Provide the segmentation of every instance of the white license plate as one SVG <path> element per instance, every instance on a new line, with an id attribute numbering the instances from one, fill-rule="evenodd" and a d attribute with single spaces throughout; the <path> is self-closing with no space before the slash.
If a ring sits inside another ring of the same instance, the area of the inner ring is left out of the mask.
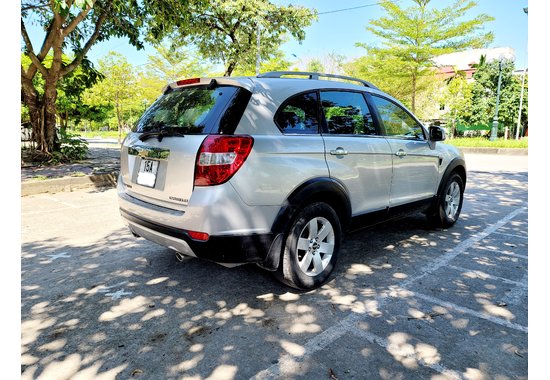
<path id="1" fill-rule="evenodd" d="M 159 161 L 145 159 L 141 159 L 140 167 L 137 178 L 137 183 L 144 186 L 153 187 L 155 185 L 158 168 Z"/>

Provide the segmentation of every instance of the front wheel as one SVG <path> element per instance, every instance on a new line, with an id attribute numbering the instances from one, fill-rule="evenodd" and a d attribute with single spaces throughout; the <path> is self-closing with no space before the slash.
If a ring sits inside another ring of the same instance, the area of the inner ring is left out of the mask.
<path id="1" fill-rule="evenodd" d="M 434 211 L 428 215 L 431 222 L 437 226 L 447 228 L 455 224 L 460 214 L 463 202 L 464 184 L 462 178 L 457 173 L 453 173 L 448 179 L 438 195 L 438 203 L 437 203 Z"/>
<path id="2" fill-rule="evenodd" d="M 298 213 L 286 237 L 285 245 L 281 263 L 276 275 L 279 280 L 292 287 L 299 289 L 312 289 L 320 286 L 328 279 L 334 268 L 337 260 L 337 255 L 340 248 L 342 233 L 340 222 L 336 212 L 326 203 L 318 202 L 307 206 Z"/>

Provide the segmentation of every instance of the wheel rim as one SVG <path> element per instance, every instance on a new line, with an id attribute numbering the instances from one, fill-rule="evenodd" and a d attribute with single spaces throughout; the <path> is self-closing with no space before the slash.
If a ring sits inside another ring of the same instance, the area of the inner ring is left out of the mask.
<path id="1" fill-rule="evenodd" d="M 332 224 L 326 219 L 322 217 L 315 217 L 307 223 L 300 233 L 297 246 L 298 262 L 300 270 L 305 274 L 312 277 L 321 274 L 329 264 L 334 251 L 335 241 L 335 234 Z"/>
<path id="2" fill-rule="evenodd" d="M 460 204 L 461 196 L 460 187 L 458 183 L 453 181 L 448 188 L 445 197 L 445 213 L 448 218 L 454 221 L 457 216 Z"/>

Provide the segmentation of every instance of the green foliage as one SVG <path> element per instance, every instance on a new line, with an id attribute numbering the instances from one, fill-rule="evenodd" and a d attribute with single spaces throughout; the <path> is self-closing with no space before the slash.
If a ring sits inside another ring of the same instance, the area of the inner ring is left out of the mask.
<path id="1" fill-rule="evenodd" d="M 148 78 L 157 78 L 165 84 L 185 78 L 207 76 L 212 69 L 212 65 L 205 63 L 203 59 L 200 59 L 197 52 L 185 46 L 174 46 L 170 47 L 165 42 L 155 47 L 156 55 L 149 55 L 146 67 L 146 74 Z"/>
<path id="2" fill-rule="evenodd" d="M 490 148 L 528 148 L 528 139 L 524 138 L 519 140 L 511 139 L 506 140 L 501 138 L 494 141 L 492 141 L 485 137 L 467 137 L 463 138 L 455 138 L 450 140 L 446 140 L 445 143 L 455 146 L 460 147 Z"/>
<path id="3" fill-rule="evenodd" d="M 514 68 L 514 62 L 506 59 L 502 60 L 502 66 L 500 71 L 498 59 L 488 62 L 482 58 L 474 75 L 474 82 L 471 88 L 471 99 L 467 107 L 464 107 L 458 115 L 457 119 L 467 124 L 490 124 L 494 118 L 495 112 L 497 93 L 499 72 L 501 71 L 501 86 L 499 102 L 498 118 L 499 124 L 512 128 L 516 127 L 520 100 L 521 88 L 521 77 L 513 75 Z M 524 94 L 522 106 L 522 126 L 525 128 L 528 124 L 528 81 L 526 77 Z"/>
<path id="4" fill-rule="evenodd" d="M 410 105 L 414 113 L 416 109 L 416 94 L 423 91 L 425 85 L 432 85 L 435 74 L 432 63 L 433 58 L 440 55 L 470 48 L 477 48 L 485 46 L 493 40 L 493 34 L 483 32 L 484 25 L 493 19 L 489 15 L 482 14 L 470 20 L 464 20 L 465 13 L 476 6 L 476 2 L 467 0 L 458 0 L 449 6 L 441 9 L 429 7 L 430 0 L 413 0 L 414 6 L 404 8 L 398 3 L 385 0 L 381 4 L 387 15 L 372 21 L 367 29 L 382 40 L 380 47 L 357 43 L 367 50 L 367 57 L 357 62 L 364 67 L 358 73 L 378 79 L 380 87 L 394 94 L 398 94 L 397 98 Z"/>
<path id="5" fill-rule="evenodd" d="M 310 72 L 314 72 L 323 73 L 325 72 L 325 69 L 321 61 L 317 58 L 313 58 L 307 63 L 307 67 L 306 70 Z"/>
<path id="6" fill-rule="evenodd" d="M 99 61 L 99 69 L 105 77 L 102 81 L 97 84 L 84 94 L 84 98 L 87 105 L 94 107 L 99 107 L 112 106 L 115 112 L 116 122 L 120 137 L 125 126 L 128 129 L 131 124 L 137 120 L 144 107 L 143 102 L 143 98 L 137 83 L 137 77 L 133 67 L 124 56 L 115 52 L 109 52 L 106 56 Z"/>
<path id="7" fill-rule="evenodd" d="M 60 81 L 67 77 L 79 67 L 86 65 L 86 55 L 96 42 L 104 41 L 112 37 L 127 37 L 130 43 L 139 49 L 143 48 L 143 43 L 140 39 L 140 29 L 143 25 L 144 7 L 135 0 L 52 0 L 50 1 L 30 1 L 21 3 L 21 34 L 23 42 L 23 52 L 28 59 L 28 65 L 22 62 L 21 68 L 22 100 L 28 108 L 30 121 L 35 131 L 34 137 L 38 150 L 47 155 L 59 149 L 55 136 L 58 90 L 62 90 L 70 97 L 80 94 L 82 86 L 89 80 L 74 76 L 74 83 L 66 83 L 67 87 L 61 88 Z M 34 47 L 26 27 L 31 24 L 39 25 L 44 32 L 41 45 Z M 39 73 L 42 77 L 44 90 L 41 94 L 36 81 Z M 63 104 L 67 115 L 72 102 L 68 101 Z M 48 56 L 51 56 L 51 65 L 47 63 Z M 66 60 L 69 51 L 72 58 Z"/>
<path id="8" fill-rule="evenodd" d="M 71 162 L 77 160 L 82 160 L 87 157 L 88 149 L 88 143 L 77 134 L 73 134 L 66 131 L 60 130 L 59 137 L 60 135 L 60 150 L 53 153 L 50 163 L 67 162 Z"/>
<path id="9" fill-rule="evenodd" d="M 269 60 L 260 62 L 260 73 L 263 73 L 273 71 L 289 71 L 292 64 L 292 62 L 286 59 L 284 53 L 280 50 L 276 50 L 272 55 L 272 56 Z M 234 71 L 233 71 L 232 75 L 237 76 L 254 76 L 256 73 L 256 67 L 255 62 L 253 65 L 249 63 L 248 65 L 238 65 Z"/>
<path id="10" fill-rule="evenodd" d="M 163 25 L 155 24 L 152 30 L 152 37 L 159 40 L 168 35 L 172 38 L 176 45 L 195 45 L 202 57 L 224 65 L 225 69 L 224 75 L 230 76 L 237 66 L 246 67 L 254 66 L 256 61 L 258 25 L 260 30 L 260 54 L 262 62 L 270 59 L 284 41 L 287 34 L 300 41 L 305 38 L 304 28 L 310 25 L 316 17 L 316 12 L 307 8 L 296 6 L 278 6 L 267 0 L 215 0 L 207 2 L 199 0 L 189 0 L 186 13 L 194 16 L 190 17 L 175 18 L 168 15 Z"/>

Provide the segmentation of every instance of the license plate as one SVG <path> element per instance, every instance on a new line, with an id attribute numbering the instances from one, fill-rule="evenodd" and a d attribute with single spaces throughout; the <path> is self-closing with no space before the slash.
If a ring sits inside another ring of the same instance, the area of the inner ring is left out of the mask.
<path id="1" fill-rule="evenodd" d="M 142 159 L 140 165 L 140 169 L 138 173 L 137 179 L 137 183 L 144 186 L 153 187 L 155 185 L 159 162 L 154 160 Z"/>

